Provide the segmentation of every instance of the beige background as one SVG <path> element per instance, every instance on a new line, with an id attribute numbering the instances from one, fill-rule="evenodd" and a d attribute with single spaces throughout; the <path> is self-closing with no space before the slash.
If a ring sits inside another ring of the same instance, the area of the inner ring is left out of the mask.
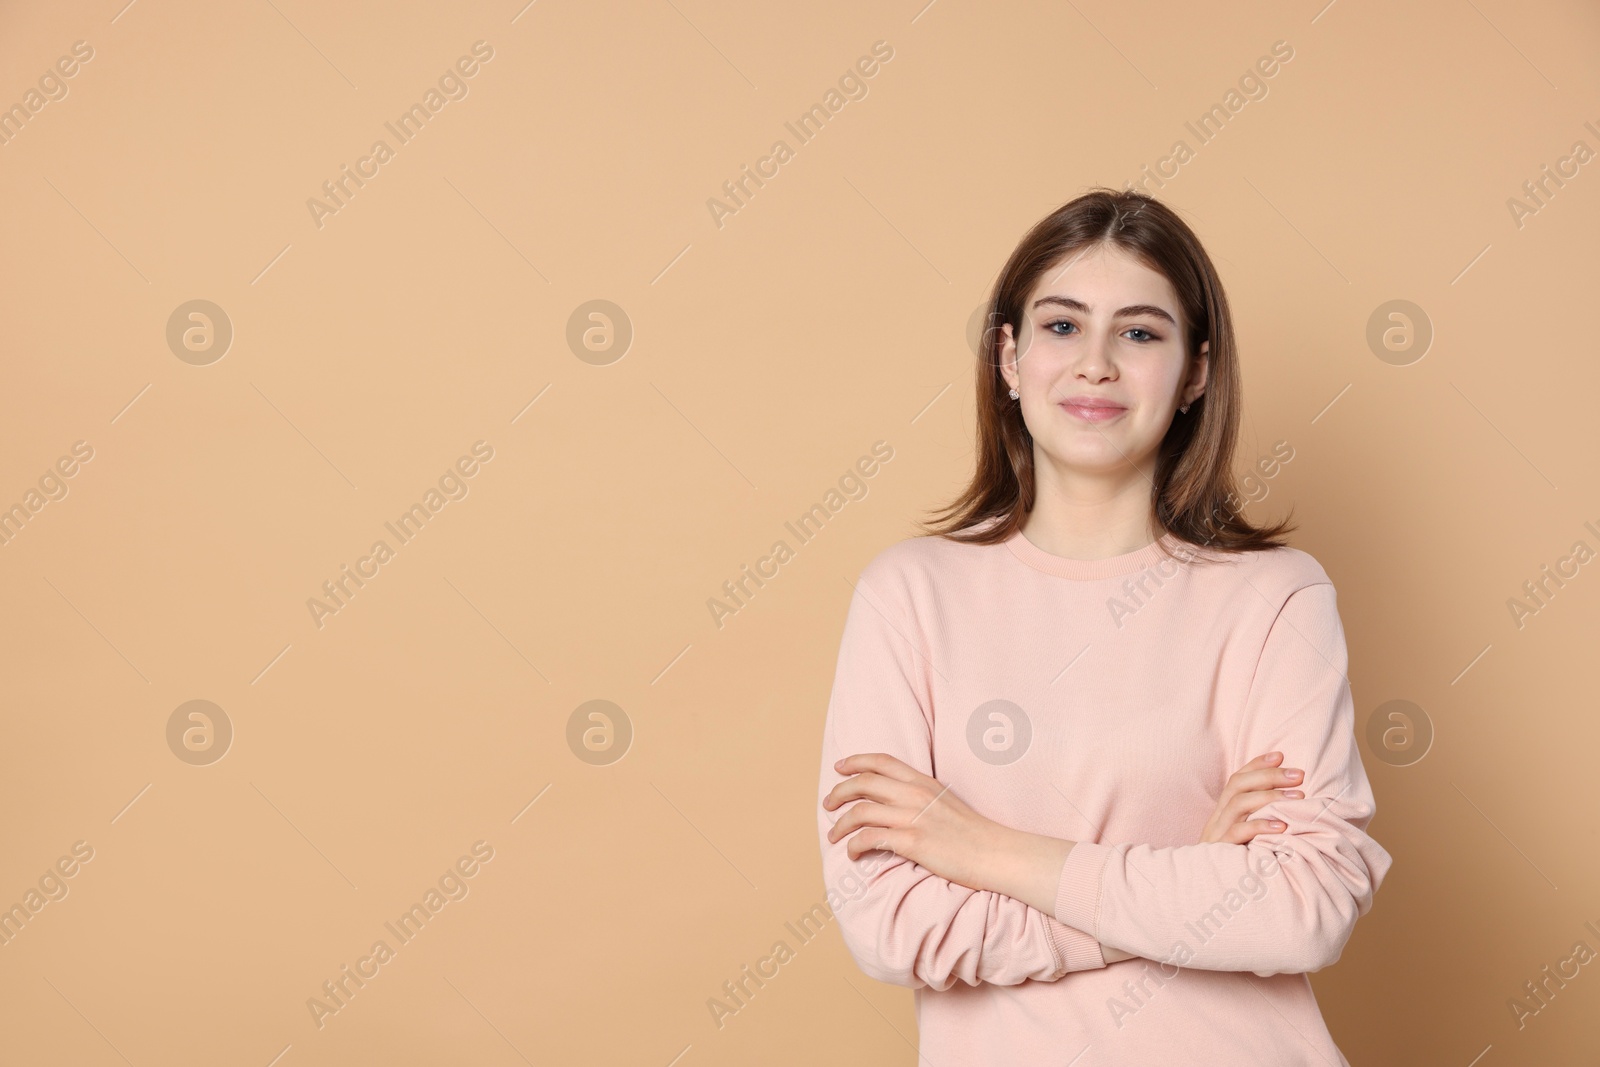
<path id="1" fill-rule="evenodd" d="M 1506 602 L 1598 527 L 1593 162 L 1519 222 L 1509 204 L 1546 164 L 1600 149 L 1599 14 L 1583 3 L 1271 4 L 632 4 L 99 0 L 0 7 L 0 104 L 19 102 L 78 40 L 94 53 L 0 150 L 5 204 L 0 506 L 20 505 L 79 440 L 94 453 L 0 550 L 6 685 L 0 906 L 20 902 L 80 840 L 94 853 L 0 950 L 0 1044 L 5 1062 L 95 1064 L 914 1063 L 912 993 L 864 978 L 831 928 L 803 946 L 783 927 L 823 897 L 813 812 L 819 741 L 851 577 L 964 481 L 972 445 L 970 319 L 1007 254 L 1037 218 L 1096 183 L 1120 186 L 1185 139 L 1194 153 L 1157 192 L 1190 220 L 1222 270 L 1237 319 L 1248 392 L 1240 470 L 1286 440 L 1295 457 L 1257 488 L 1259 519 L 1288 511 L 1339 589 L 1360 727 L 1388 700 L 1414 701 L 1437 733 L 1423 760 L 1362 748 L 1380 805 L 1372 828 L 1397 865 L 1337 966 L 1312 979 L 1333 1033 L 1353 1063 L 1571 1064 L 1596 1047 L 1600 980 L 1588 966 L 1520 1029 L 1506 1003 L 1600 925 L 1595 809 L 1595 655 L 1600 579 L 1589 564 L 1519 629 Z M 707 605 L 881 440 L 894 456 L 737 614 L 716 626 Z M 481 840 L 494 857 L 320 1029 L 307 1005 Z M 308 605 L 480 441 L 494 457 L 320 629 Z M 568 748 L 568 719 L 588 700 L 614 701 L 635 732 L 624 759 L 595 767 Z M 196 298 L 219 305 L 235 333 L 221 360 L 193 366 L 167 346 L 168 318 Z M 234 732 L 222 759 L 195 766 L 168 747 L 168 719 L 191 699 L 220 706 Z M 481 39 L 494 54 L 408 145 L 384 130 Z M 1368 345 L 1368 321 L 1391 300 L 1414 301 L 1434 331 L 1425 354 L 1387 362 Z M 881 39 L 894 53 L 809 144 L 785 130 Z M 593 299 L 616 304 L 634 331 L 628 351 L 581 359 L 567 341 L 569 318 Z M 305 202 L 382 137 L 395 156 L 319 228 Z M 720 1029 L 706 1003 L 782 938 L 796 955 Z M 1278 40 L 1294 53 L 1205 145 L 1185 125 L 1221 103 Z M 782 137 L 795 154 L 719 229 L 706 202 Z"/>

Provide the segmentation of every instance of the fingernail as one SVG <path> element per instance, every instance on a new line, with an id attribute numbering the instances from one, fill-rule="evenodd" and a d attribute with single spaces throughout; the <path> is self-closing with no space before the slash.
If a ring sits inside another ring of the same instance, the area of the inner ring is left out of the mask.
<path id="1" fill-rule="evenodd" d="M 1276 751 L 1267 754 L 1265 758 L 1268 760 L 1276 760 L 1282 757 L 1282 753 Z"/>
<path id="2" fill-rule="evenodd" d="M 1282 794 L 1287 798 L 1303 798 L 1303 793 L 1297 790 L 1287 790 Z"/>
<path id="3" fill-rule="evenodd" d="M 1285 775 L 1293 779 L 1298 779 L 1302 776 L 1302 772 L 1299 770 L 1286 770 Z"/>
<path id="4" fill-rule="evenodd" d="M 1286 824 L 1280 821 L 1272 821 L 1270 824 L 1273 829 L 1278 830 L 1286 828 Z"/>

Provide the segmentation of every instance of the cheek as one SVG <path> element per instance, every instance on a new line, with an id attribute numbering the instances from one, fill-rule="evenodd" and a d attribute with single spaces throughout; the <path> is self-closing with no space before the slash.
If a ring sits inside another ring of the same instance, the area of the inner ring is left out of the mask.
<path id="1" fill-rule="evenodd" d="M 1037 347 L 1023 358 L 1019 365 L 1019 379 L 1034 392 L 1043 394 L 1045 390 L 1055 386 L 1055 392 L 1060 393 L 1066 378 L 1066 370 L 1063 360 L 1044 347 Z"/>
<path id="2" fill-rule="evenodd" d="M 1065 398 L 1057 379 L 1047 374 L 1040 374 L 1030 380 L 1025 376 L 1023 386 L 1023 395 L 1032 397 L 1031 406 L 1043 415 L 1048 415 L 1053 410 L 1059 410 L 1056 406 L 1060 400 Z"/>
<path id="3" fill-rule="evenodd" d="M 1138 397 L 1142 405 L 1160 407 L 1177 395 L 1182 379 L 1179 366 L 1175 363 L 1141 367 L 1137 376 L 1125 376 L 1124 380 L 1132 393 Z"/>

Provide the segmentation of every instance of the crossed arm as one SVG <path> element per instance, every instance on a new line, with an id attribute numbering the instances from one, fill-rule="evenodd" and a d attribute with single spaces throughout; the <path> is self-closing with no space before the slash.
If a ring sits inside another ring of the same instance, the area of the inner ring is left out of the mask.
<path id="1" fill-rule="evenodd" d="M 1364 914 L 1392 861 L 1364 831 L 1375 809 L 1355 744 L 1343 638 L 1330 584 L 1311 585 L 1292 593 L 1273 623 L 1245 704 L 1239 742 L 1245 751 L 1287 750 L 1306 768 L 1302 783 L 1289 791 L 1275 760 L 1254 759 L 1230 780 L 1200 843 L 1175 847 L 1060 840 L 1019 831 L 983 818 L 931 776 L 931 695 L 925 665 L 878 605 L 864 598 L 862 581 L 847 618 L 823 748 L 831 765 L 823 767 L 818 814 L 824 865 L 842 935 L 862 970 L 880 980 L 913 987 L 1057 980 L 1065 974 L 1135 957 L 1168 960 L 1188 934 L 1196 902 L 1230 902 L 1282 875 L 1250 903 L 1246 921 L 1226 922 L 1180 965 L 1266 974 L 1312 972 L 1336 960 L 1359 915 Z M 864 882 L 854 866 L 870 852 L 876 859 Z"/>
<path id="2" fill-rule="evenodd" d="M 834 787 L 822 800 L 823 810 L 834 811 L 856 800 L 832 826 L 825 839 L 832 844 L 848 837 L 847 854 L 852 861 L 878 849 L 901 856 L 949 881 L 976 890 L 987 891 L 1013 898 L 1046 915 L 1054 914 L 1062 869 L 1076 842 L 1013 829 L 980 815 L 942 784 L 885 752 L 851 755 L 834 763 L 834 771 L 851 776 Z M 1274 819 L 1252 819 L 1247 816 L 1274 800 L 1300 798 L 1304 794 L 1293 788 L 1304 777 L 1301 769 L 1280 767 L 1284 753 L 1275 752 L 1256 757 L 1230 777 L 1199 841 L 1243 844 L 1261 833 L 1282 832 L 1286 824 Z M 1100 952 L 1106 964 L 1137 957 L 1102 943 Z"/>

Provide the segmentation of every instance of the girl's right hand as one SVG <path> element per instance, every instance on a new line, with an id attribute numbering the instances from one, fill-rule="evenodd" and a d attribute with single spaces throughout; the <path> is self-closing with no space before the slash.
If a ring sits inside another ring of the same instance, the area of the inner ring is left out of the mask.
<path id="1" fill-rule="evenodd" d="M 1298 769 L 1285 769 L 1278 766 L 1283 757 L 1280 751 L 1256 757 L 1233 774 L 1226 783 L 1216 809 L 1200 836 L 1200 843 L 1215 842 L 1244 844 L 1260 833 L 1277 833 L 1287 829 L 1284 823 L 1274 820 L 1252 820 L 1247 817 L 1270 802 L 1280 799 L 1298 799 L 1304 795 L 1297 787 L 1303 780 L 1303 772 Z M 1134 958 L 1132 954 L 1102 944 L 1102 954 L 1108 964 Z"/>

